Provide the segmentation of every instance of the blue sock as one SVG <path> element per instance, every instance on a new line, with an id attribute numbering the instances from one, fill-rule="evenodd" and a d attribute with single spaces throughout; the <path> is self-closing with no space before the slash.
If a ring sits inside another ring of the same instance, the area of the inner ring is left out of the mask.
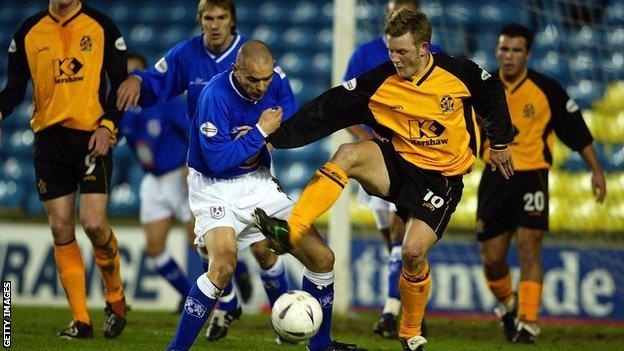
<path id="1" fill-rule="evenodd" d="M 191 288 L 182 311 L 175 336 L 167 350 L 184 351 L 188 350 L 192 345 L 195 339 L 206 322 L 222 291 L 213 283 L 208 278 L 206 274 L 202 274 Z"/>
<path id="2" fill-rule="evenodd" d="M 390 255 L 388 259 L 388 297 L 391 298 L 400 299 L 399 282 L 399 278 L 401 273 L 402 265 L 402 244 L 401 243 L 397 244 L 393 244 Z"/>
<path id="3" fill-rule="evenodd" d="M 224 311 L 231 311 L 239 307 L 239 303 L 236 294 L 235 290 L 234 290 L 232 281 L 230 281 L 223 291 L 220 298 L 219 297 L 217 309 Z"/>
<path id="4" fill-rule="evenodd" d="M 305 269 L 302 284 L 302 289 L 310 294 L 320 302 L 323 313 L 323 320 L 319 332 L 313 337 L 309 341 L 308 347 L 310 351 L 317 351 L 324 350 L 332 344 L 331 335 L 331 327 L 332 311 L 334 295 L 334 271 L 326 273 L 316 273 Z"/>
<path id="5" fill-rule="evenodd" d="M 190 286 L 186 276 L 179 267 L 169 252 L 165 251 L 156 257 L 148 258 L 148 260 L 156 269 L 163 278 L 165 278 L 184 298 L 189 294 Z"/>
<path id="6" fill-rule="evenodd" d="M 242 260 L 238 260 L 234 275 L 249 274 L 249 270 L 247 264 L 247 263 Z"/>
<path id="7" fill-rule="evenodd" d="M 273 306 L 277 298 L 288 291 L 288 286 L 285 273 L 283 260 L 282 256 L 278 256 L 277 260 L 273 266 L 267 270 L 262 270 L 260 275 L 271 306 Z"/>

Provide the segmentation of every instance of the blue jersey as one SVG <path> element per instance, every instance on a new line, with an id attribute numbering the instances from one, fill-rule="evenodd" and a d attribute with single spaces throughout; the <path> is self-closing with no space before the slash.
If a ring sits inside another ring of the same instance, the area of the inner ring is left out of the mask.
<path id="1" fill-rule="evenodd" d="M 383 36 L 381 36 L 358 46 L 350 58 L 347 69 L 343 80 L 347 81 L 369 71 L 370 70 L 375 67 L 390 60 L 386 42 Z M 430 44 L 430 51 L 433 53 L 441 53 L 442 51 L 440 47 L 434 44 Z"/>
<path id="2" fill-rule="evenodd" d="M 199 97 L 197 111 L 191 123 L 188 165 L 205 176 L 212 178 L 231 178 L 254 171 L 261 166 L 270 167 L 270 155 L 265 145 L 264 138 L 256 125 L 262 112 L 268 108 L 283 107 L 283 121 L 291 116 L 297 108 L 293 93 L 289 86 L 284 85 L 280 74 L 274 72 L 272 80 L 263 98 L 259 101 L 255 101 L 248 98 L 236 81 L 232 71 L 228 70 L 214 78 L 205 88 Z M 241 127 L 253 127 L 247 134 L 237 138 Z"/>
<path id="3" fill-rule="evenodd" d="M 152 67 L 145 71 L 136 70 L 131 73 L 142 77 L 140 105 L 144 107 L 150 106 L 160 100 L 168 100 L 187 91 L 188 114 L 189 118 L 194 115 L 199 95 L 204 87 L 214 76 L 231 68 L 240 47 L 246 42 L 247 38 L 237 34 L 229 47 L 219 54 L 214 54 L 209 51 L 204 44 L 203 38 L 204 34 L 202 34 L 181 42 L 176 45 Z M 288 80 L 283 79 L 283 84 L 290 89 Z M 285 74 L 278 68 L 281 75 L 285 78 Z"/>
<path id="4" fill-rule="evenodd" d="M 190 122 L 186 115 L 186 104 L 183 98 L 179 97 L 169 101 L 160 103 L 145 109 L 133 108 L 125 113 L 120 126 L 120 130 L 131 147 L 136 157 L 143 167 L 145 171 L 158 176 L 181 167 L 185 164 L 188 146 L 188 134 Z"/>

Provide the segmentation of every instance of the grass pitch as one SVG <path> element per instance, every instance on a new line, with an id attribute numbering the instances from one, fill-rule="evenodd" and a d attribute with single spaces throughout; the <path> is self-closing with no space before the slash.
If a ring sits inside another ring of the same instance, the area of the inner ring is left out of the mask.
<path id="1" fill-rule="evenodd" d="M 86 341 L 75 341 L 57 340 L 55 336 L 72 318 L 67 308 L 41 308 L 12 306 L 12 350 L 57 350 L 61 351 L 82 350 L 100 350 L 104 351 L 123 350 L 165 350 L 175 331 L 179 315 L 169 312 L 157 312 L 131 311 L 126 329 L 119 338 L 111 340 L 104 339 L 101 329 L 104 311 L 92 312 L 95 339 Z M 536 345 L 512 345 L 503 340 L 502 333 L 496 321 L 470 321 L 445 318 L 428 318 L 429 342 L 426 347 L 427 351 L 444 350 L 469 350 L 480 351 L 497 350 L 532 351 L 551 350 L 555 351 L 574 350 L 607 351 L 624 350 L 624 329 L 620 326 L 607 327 L 587 326 L 543 326 Z M 226 339 L 216 342 L 209 342 L 204 338 L 204 329 L 196 340 L 192 350 L 264 351 L 277 350 L 289 351 L 305 350 L 305 345 L 289 346 L 279 346 L 274 343 L 275 337 L 269 325 L 269 315 L 243 315 L 241 320 L 233 323 Z M 372 351 L 401 350 L 399 342 L 382 339 L 373 334 L 371 330 L 372 325 L 379 316 L 375 313 L 366 312 L 354 314 L 348 317 L 335 317 L 333 334 L 338 340 L 355 343 Z"/>

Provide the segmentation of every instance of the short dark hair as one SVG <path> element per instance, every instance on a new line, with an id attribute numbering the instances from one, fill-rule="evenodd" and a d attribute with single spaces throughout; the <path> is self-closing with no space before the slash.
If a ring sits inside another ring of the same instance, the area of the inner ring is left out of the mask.
<path id="1" fill-rule="evenodd" d="M 533 33 L 527 28 L 521 25 L 515 23 L 511 23 L 504 26 L 500 31 L 499 36 L 504 35 L 510 37 L 523 37 L 526 42 L 526 46 L 527 52 L 531 50 L 533 39 Z"/>
<path id="2" fill-rule="evenodd" d="M 135 59 L 139 61 L 142 64 L 143 68 L 144 69 L 148 67 L 148 64 L 146 59 L 144 55 L 137 53 L 133 52 L 129 52 L 127 55 L 127 59 L 129 60 L 131 59 Z"/>
<path id="3" fill-rule="evenodd" d="M 196 19 L 201 27 L 201 19 L 203 12 L 207 10 L 212 7 L 218 7 L 224 9 L 230 13 L 233 21 L 232 32 L 233 35 L 236 31 L 237 25 L 237 17 L 235 5 L 233 0 L 200 0 L 198 4 L 197 15 Z"/>
<path id="4" fill-rule="evenodd" d="M 403 8 L 393 11 L 387 18 L 385 26 L 384 33 L 390 36 L 395 37 L 401 36 L 409 32 L 413 37 L 415 46 L 416 45 L 423 42 L 431 43 L 432 29 L 431 24 L 426 14 L 419 10 L 408 8 Z"/>

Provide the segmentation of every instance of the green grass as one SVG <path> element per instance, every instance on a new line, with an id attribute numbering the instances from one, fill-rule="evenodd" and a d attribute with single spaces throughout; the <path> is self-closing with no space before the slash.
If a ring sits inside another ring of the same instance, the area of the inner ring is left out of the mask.
<path id="1" fill-rule="evenodd" d="M 73 341 L 59 340 L 55 338 L 56 333 L 68 323 L 71 317 L 67 309 L 23 307 L 13 306 L 12 311 L 12 350 L 57 350 L 61 351 L 80 350 L 138 350 L 142 351 L 155 350 L 164 350 L 173 335 L 179 315 L 168 312 L 154 312 L 130 311 L 128 324 L 122 335 L 118 339 L 106 340 L 101 331 L 103 312 L 94 312 L 95 339 L 86 341 Z M 624 350 L 624 332 L 622 327 L 571 326 L 563 327 L 549 325 L 543 326 L 537 345 L 510 345 L 504 340 L 496 322 L 474 322 L 444 318 L 428 318 L 428 324 L 430 335 L 426 350 L 472 350 L 476 351 L 499 350 L 554 350 L 559 351 L 574 350 L 607 351 Z M 243 315 L 242 320 L 234 322 L 226 339 L 215 343 L 210 343 L 206 341 L 202 332 L 196 341 L 193 350 L 263 351 L 268 350 L 305 350 L 304 345 L 292 346 L 277 346 L 274 342 L 274 336 L 269 325 L 269 315 Z M 381 339 L 372 334 L 371 327 L 378 316 L 372 313 L 361 313 L 346 317 L 336 317 L 334 321 L 334 336 L 339 340 L 356 343 L 370 350 L 400 350 L 399 342 Z"/>

